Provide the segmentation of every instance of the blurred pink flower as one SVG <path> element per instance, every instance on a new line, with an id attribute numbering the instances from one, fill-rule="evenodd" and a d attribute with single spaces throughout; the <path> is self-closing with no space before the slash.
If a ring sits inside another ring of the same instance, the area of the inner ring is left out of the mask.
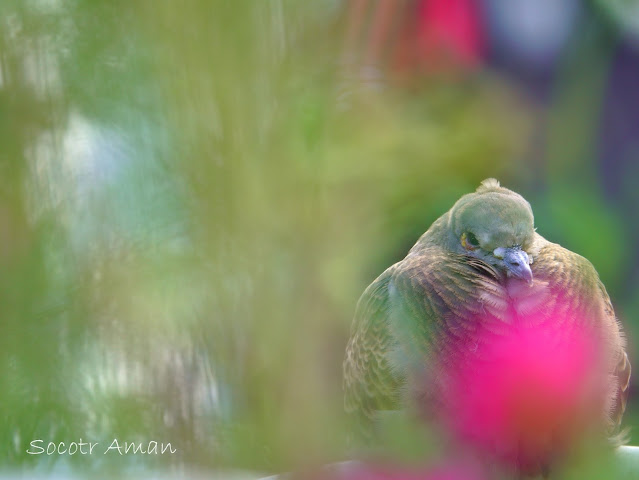
<path id="1" fill-rule="evenodd" d="M 498 330 L 485 328 L 458 346 L 458 355 L 448 356 L 446 364 L 442 360 L 435 401 L 441 410 L 439 417 L 443 424 L 458 440 L 511 465 L 525 472 L 536 473 L 548 466 L 556 456 L 580 441 L 585 434 L 602 425 L 602 414 L 605 410 L 606 392 L 605 362 L 601 355 L 601 340 L 594 330 L 559 318 L 553 318 L 537 324 L 520 322 Z"/>
<path id="2" fill-rule="evenodd" d="M 367 74 L 373 76 L 377 69 L 387 69 L 396 82 L 407 82 L 435 73 L 473 70 L 481 66 L 486 48 L 485 29 L 478 0 L 418 0 L 410 2 L 398 2 L 394 0 L 350 0 L 347 12 L 347 29 L 345 43 L 345 63 L 354 62 L 362 67 Z"/>
<path id="3" fill-rule="evenodd" d="M 419 0 L 416 7 L 418 24 L 417 29 L 416 42 L 424 57 L 432 57 L 437 50 L 439 54 L 446 53 L 467 67 L 476 66 L 480 61 L 484 48 L 483 32 L 475 0 Z"/>

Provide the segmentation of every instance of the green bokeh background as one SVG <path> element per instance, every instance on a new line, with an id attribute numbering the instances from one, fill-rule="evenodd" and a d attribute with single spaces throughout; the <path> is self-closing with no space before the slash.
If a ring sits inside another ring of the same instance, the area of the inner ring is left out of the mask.
<path id="1" fill-rule="evenodd" d="M 9 0 L 0 5 L 0 467 L 88 472 L 104 468 L 237 469 L 276 472 L 344 458 L 346 450 L 341 392 L 341 364 L 355 304 L 361 292 L 383 269 L 402 258 L 421 233 L 462 194 L 473 190 L 485 177 L 495 177 L 531 201 L 539 233 L 589 258 L 599 271 L 628 334 L 630 357 L 636 358 L 639 336 L 638 215 L 635 204 L 621 207 L 604 194 L 597 155 L 598 117 L 617 30 L 604 2 L 595 2 L 600 27 L 576 35 L 562 62 L 552 105 L 543 110 L 513 80 L 488 69 L 464 74 L 433 74 L 413 88 L 372 85 L 342 64 L 345 14 L 339 2 L 216 0 L 171 1 Z M 25 453 L 31 440 L 109 442 L 114 439 L 170 442 L 180 450 L 176 455 L 156 457 L 32 456 Z M 637 199 L 638 169 L 628 178 L 625 198 Z M 639 424 L 639 406 L 632 400 L 625 419 L 629 428 Z M 534 159 L 530 154 L 541 127 L 546 141 Z M 636 427 L 630 443 L 639 443 Z"/>

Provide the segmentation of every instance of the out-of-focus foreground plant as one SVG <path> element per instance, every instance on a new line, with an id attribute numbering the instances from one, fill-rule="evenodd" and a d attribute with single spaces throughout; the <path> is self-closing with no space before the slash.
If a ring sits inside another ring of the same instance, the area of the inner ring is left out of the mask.
<path id="1" fill-rule="evenodd" d="M 82 469 L 155 465 L 252 468 L 272 472 L 346 456 L 341 386 L 341 362 L 356 298 L 372 276 L 391 260 L 401 258 L 420 233 L 461 194 L 485 177 L 494 176 L 532 188 L 520 150 L 529 124 L 527 103 L 495 76 L 433 74 L 411 91 L 370 88 L 344 59 L 343 6 L 337 2 L 195 0 L 184 4 L 161 1 L 28 0 L 0 4 L 0 290 L 1 328 L 0 461 L 4 466 L 35 465 L 46 468 L 66 464 Z M 178 454 L 153 457 L 26 455 L 30 441 L 95 441 L 106 445 L 114 439 L 171 442 Z"/>

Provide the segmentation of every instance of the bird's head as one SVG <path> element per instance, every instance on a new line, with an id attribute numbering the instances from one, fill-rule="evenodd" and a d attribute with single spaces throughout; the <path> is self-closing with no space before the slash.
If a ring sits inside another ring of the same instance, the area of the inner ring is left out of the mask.
<path id="1" fill-rule="evenodd" d="M 476 258 L 504 272 L 507 276 L 518 278 L 531 284 L 533 277 L 531 267 L 533 260 L 531 249 L 535 234 L 533 213 L 529 203 L 520 195 L 499 185 L 495 179 L 488 179 L 483 181 L 476 191 L 459 199 L 450 211 L 449 222 L 449 248 L 456 253 Z"/>

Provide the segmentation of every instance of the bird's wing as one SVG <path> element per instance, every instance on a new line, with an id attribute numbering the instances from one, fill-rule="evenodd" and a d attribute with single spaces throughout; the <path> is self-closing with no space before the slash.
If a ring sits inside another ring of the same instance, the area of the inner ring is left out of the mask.
<path id="1" fill-rule="evenodd" d="M 613 374 L 615 381 L 616 395 L 615 395 L 610 414 L 611 428 L 611 434 L 619 430 L 622 418 L 625 411 L 628 397 L 631 373 L 631 364 L 625 349 L 625 344 L 622 330 L 616 319 L 612 304 L 605 288 L 602 282 L 598 281 L 599 292 L 604 304 L 604 309 L 607 321 L 616 328 L 613 331 L 615 335 L 616 345 L 616 360 Z M 624 441 L 625 433 L 621 433 L 619 441 Z"/>
<path id="2" fill-rule="evenodd" d="M 376 411 L 398 408 L 402 401 L 402 386 L 413 363 L 419 372 L 429 353 L 443 353 L 454 346 L 456 339 L 470 335 L 477 324 L 473 319 L 476 315 L 500 317 L 507 309 L 503 288 L 497 281 L 498 273 L 488 265 L 465 256 L 453 255 L 439 248 L 433 247 L 412 253 L 403 260 L 387 270 L 367 288 L 359 302 L 347 351 L 344 366 L 345 406 L 347 411 L 362 414 L 370 419 Z M 432 341 L 436 335 L 438 342 Z"/>
<path id="3" fill-rule="evenodd" d="M 533 272 L 535 278 L 546 281 L 552 292 L 561 292 L 550 301 L 560 302 L 556 305 L 546 304 L 547 310 L 564 308 L 583 319 L 590 319 L 605 336 L 613 356 L 614 365 L 612 375 L 614 379 L 613 395 L 611 399 L 609 425 L 612 431 L 619 426 L 626 404 L 628 393 L 631 368 L 625 349 L 625 342 L 621 327 L 617 320 L 610 300 L 605 288 L 592 264 L 585 258 L 558 245 L 539 238 L 539 253 L 534 257 Z"/>
<path id="4" fill-rule="evenodd" d="M 631 365 L 626 352 L 624 350 L 615 370 L 615 374 L 618 384 L 618 391 L 611 415 L 611 419 L 612 423 L 615 428 L 619 427 L 621 424 L 622 417 L 625 411 L 628 396 L 631 373 Z M 624 442 L 623 438 L 619 441 Z"/>
<path id="5" fill-rule="evenodd" d="M 388 286 L 394 267 L 390 267 L 371 284 L 362 295 L 358 303 L 344 362 L 344 378 L 345 408 L 346 412 L 371 419 L 376 411 L 396 409 L 398 400 L 398 381 L 391 370 L 386 354 L 392 347 L 393 340 L 388 327 Z"/>

